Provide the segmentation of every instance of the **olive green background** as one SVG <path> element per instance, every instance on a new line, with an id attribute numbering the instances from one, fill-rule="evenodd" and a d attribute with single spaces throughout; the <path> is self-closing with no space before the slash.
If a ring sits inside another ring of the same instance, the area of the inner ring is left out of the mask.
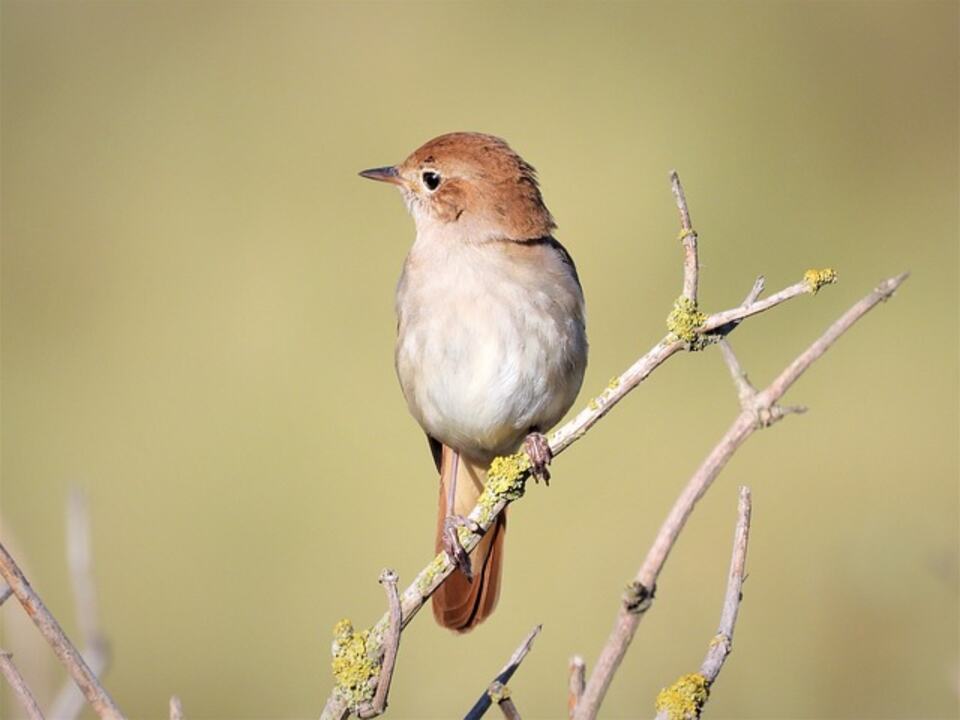
<path id="1" fill-rule="evenodd" d="M 763 384 L 878 280 L 908 269 L 914 274 L 896 297 L 863 320 L 788 395 L 812 410 L 748 441 L 699 506 L 660 579 L 658 593 L 603 707 L 608 718 L 650 717 L 657 690 L 699 665 L 719 616 L 740 483 L 753 487 L 755 507 L 749 570 L 735 648 L 707 709 L 714 718 L 944 718 L 958 715 L 958 4 L 951 2 L 692 4 L 3 2 L 2 7 L 2 533 L 67 631 L 76 632 L 64 548 L 64 505 L 72 484 L 89 492 L 101 614 L 114 654 L 105 683 L 129 716 L 159 719 L 171 693 L 181 694 L 190 718 L 315 718 L 328 691 L 330 627 L 344 615 L 365 626 L 384 610 L 377 574 L 388 565 L 406 582 L 431 558 L 437 482 L 422 433 L 407 413 L 392 368 L 394 284 L 414 229 L 395 190 L 358 179 L 359 169 L 398 161 L 427 138 L 471 128 L 501 135 L 537 167 L 562 240 L 577 261 L 588 303 L 591 358 L 579 407 L 659 338 L 681 280 L 677 216 L 665 177 L 672 166 L 682 173 L 702 247 L 702 302 L 708 311 L 737 305 L 760 272 L 772 291 L 796 281 L 808 267 L 835 266 L 842 282 L 743 325 L 731 339 L 753 379 Z M 677 491 L 737 413 L 735 394 L 716 348 L 672 360 L 554 465 L 554 482 L 511 508 L 503 594 L 492 620 L 465 637 L 439 630 L 426 612 L 404 633 L 389 714 L 397 719 L 461 716 L 533 624 L 544 623 L 543 635 L 510 687 L 524 718 L 560 718 L 565 712 L 567 657 L 579 651 L 591 666 L 612 624 L 621 589 L 635 571 Z M 61 679 L 54 661 L 9 601 L 3 640 L 45 700 Z M 18 717 L 8 698 L 2 717 Z"/>

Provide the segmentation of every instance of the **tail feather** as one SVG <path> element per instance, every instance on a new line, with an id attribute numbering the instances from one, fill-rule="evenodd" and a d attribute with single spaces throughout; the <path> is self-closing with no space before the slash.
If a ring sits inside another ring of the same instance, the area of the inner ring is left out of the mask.
<path id="1" fill-rule="evenodd" d="M 440 625 L 458 632 L 465 632 L 473 628 L 492 613 L 498 600 L 503 556 L 503 545 L 506 526 L 505 512 L 501 514 L 470 554 L 474 578 L 471 583 L 460 570 L 455 570 L 434 593 L 432 605 L 435 618 Z M 455 452 L 443 445 L 441 457 L 441 478 L 436 543 L 437 552 L 443 551 L 444 520 L 450 513 L 466 516 L 474 506 L 483 488 L 487 468 L 460 457 L 458 462 Z M 453 475 L 455 461 L 459 463 L 456 492 L 453 510 L 447 508 L 448 487 Z"/>

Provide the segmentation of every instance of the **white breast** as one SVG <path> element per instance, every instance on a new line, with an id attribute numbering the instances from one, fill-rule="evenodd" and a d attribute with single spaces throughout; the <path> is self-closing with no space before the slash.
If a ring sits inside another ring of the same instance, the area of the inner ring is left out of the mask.
<path id="1" fill-rule="evenodd" d="M 420 237 L 409 255 L 397 291 L 399 327 L 396 354 L 397 371 L 410 411 L 428 434 L 471 457 L 482 461 L 515 450 L 530 429 L 545 431 L 555 424 L 571 405 L 581 384 L 586 358 L 582 297 L 572 271 L 555 248 L 546 245 L 532 263 L 525 257 L 520 263 L 498 243 L 431 242 Z"/>

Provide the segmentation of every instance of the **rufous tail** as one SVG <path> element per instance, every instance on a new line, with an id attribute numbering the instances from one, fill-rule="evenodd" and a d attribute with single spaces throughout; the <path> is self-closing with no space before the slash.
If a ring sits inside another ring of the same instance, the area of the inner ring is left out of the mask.
<path id="1" fill-rule="evenodd" d="M 499 593 L 506 519 L 504 510 L 470 554 L 473 576 L 471 583 L 458 568 L 448 577 L 432 596 L 433 613 L 439 625 L 458 632 L 465 632 L 476 626 L 492 613 L 496 605 Z M 483 488 L 487 467 L 474 463 L 443 445 L 440 463 L 440 482 L 439 505 L 436 539 L 436 552 L 443 551 L 443 536 L 445 519 L 450 513 L 466 517 L 474 507 Z M 448 488 L 453 477 L 455 462 L 459 465 L 456 471 L 456 491 L 453 510 L 447 507 Z"/>

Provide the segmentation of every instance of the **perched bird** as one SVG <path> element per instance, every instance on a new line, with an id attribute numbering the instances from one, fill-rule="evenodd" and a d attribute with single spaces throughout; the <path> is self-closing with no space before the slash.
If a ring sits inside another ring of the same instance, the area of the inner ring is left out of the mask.
<path id="1" fill-rule="evenodd" d="M 409 410 L 426 433 L 441 479 L 436 549 L 446 551 L 459 567 L 433 595 L 433 612 L 440 625 L 461 632 L 471 629 L 493 612 L 499 593 L 506 515 L 501 515 L 472 552 L 473 564 L 460 545 L 456 530 L 478 500 L 491 459 L 524 447 L 532 459 L 535 474 L 548 480 L 549 447 L 543 435 L 569 410 L 581 386 L 587 360 L 584 302 L 578 275 L 569 253 L 551 236 L 556 225 L 541 196 L 535 170 L 497 136 L 460 131 L 431 139 L 398 165 L 365 170 L 359 175 L 398 186 L 416 225 L 416 239 L 405 261 L 396 292 L 398 327 L 395 356 L 396 369 Z"/>

